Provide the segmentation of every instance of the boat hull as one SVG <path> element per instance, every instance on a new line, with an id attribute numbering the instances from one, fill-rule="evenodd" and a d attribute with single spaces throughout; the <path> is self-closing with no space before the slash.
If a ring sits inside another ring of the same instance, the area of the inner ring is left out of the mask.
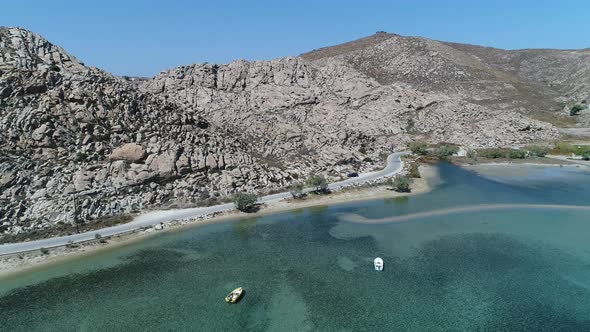
<path id="1" fill-rule="evenodd" d="M 382 259 L 378 257 L 374 260 L 374 264 L 375 270 L 379 271 L 383 271 L 384 263 Z"/>
<path id="2" fill-rule="evenodd" d="M 243 288 L 239 287 L 240 288 L 237 288 L 228 294 L 225 298 L 225 302 L 229 304 L 234 304 L 238 302 L 242 296 L 244 291 L 243 292 Z"/>

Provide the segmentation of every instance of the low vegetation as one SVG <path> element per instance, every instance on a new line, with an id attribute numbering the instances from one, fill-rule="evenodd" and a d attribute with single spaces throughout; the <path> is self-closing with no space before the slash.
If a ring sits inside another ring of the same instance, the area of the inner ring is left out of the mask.
<path id="1" fill-rule="evenodd" d="M 549 150 L 547 147 L 535 145 L 530 145 L 532 146 L 527 146 L 526 149 L 529 153 L 531 156 L 538 157 L 544 157 L 548 154 Z"/>
<path id="2" fill-rule="evenodd" d="M 299 199 L 304 197 L 303 191 L 304 187 L 303 184 L 299 183 L 294 183 L 289 189 L 289 191 L 293 198 L 295 198 Z"/>
<path id="3" fill-rule="evenodd" d="M 425 143 L 421 142 L 414 142 L 409 144 L 409 148 L 413 154 L 420 156 L 427 156 L 427 155 L 444 160 L 451 156 L 455 154 L 459 151 L 459 147 L 455 145 L 448 144 L 444 144 L 433 146 L 429 146 Z"/>
<path id="4" fill-rule="evenodd" d="M 95 219 L 83 220 L 79 220 L 79 224 L 74 224 L 59 222 L 53 227 L 49 228 L 41 228 L 32 230 L 27 232 L 23 232 L 16 234 L 6 234 L 0 235 L 0 244 L 37 240 L 51 237 L 71 235 L 80 232 L 85 232 L 126 223 L 131 221 L 133 217 L 132 215 L 116 215 L 118 216 L 104 217 Z"/>
<path id="5" fill-rule="evenodd" d="M 308 179 L 306 183 L 309 187 L 314 187 L 316 193 L 324 193 L 328 192 L 328 183 L 326 179 L 323 175 L 311 175 Z"/>
<path id="6" fill-rule="evenodd" d="M 426 143 L 418 142 L 413 142 L 409 144 L 409 147 L 413 154 L 418 155 L 427 155 L 428 153 L 428 147 Z"/>
<path id="7" fill-rule="evenodd" d="M 508 154 L 508 158 L 511 159 L 524 159 L 528 156 L 528 152 L 526 150 L 520 149 L 509 149 Z"/>
<path id="8" fill-rule="evenodd" d="M 257 197 L 255 194 L 251 193 L 247 193 L 243 192 L 245 193 L 238 193 L 233 196 L 233 202 L 236 208 L 241 211 L 245 212 L 249 212 L 252 211 L 257 201 Z"/>
<path id="9" fill-rule="evenodd" d="M 489 159 L 497 159 L 501 158 L 510 159 L 522 159 L 526 158 L 528 154 L 526 150 L 519 149 L 499 148 L 491 148 L 487 149 L 482 149 L 477 151 L 478 156 Z"/>
<path id="10" fill-rule="evenodd" d="M 530 145 L 521 149 L 503 148 L 497 148 L 479 149 L 474 152 L 468 153 L 468 157 L 473 158 L 480 157 L 490 159 L 521 159 L 539 157 L 544 157 L 551 151 L 548 147 L 537 145 Z"/>
<path id="11" fill-rule="evenodd" d="M 567 143 L 560 142 L 555 144 L 554 148 L 549 151 L 549 153 L 554 154 L 565 155 L 574 154 L 579 156 L 583 156 L 589 154 L 590 154 L 590 145 L 575 145 Z"/>
<path id="12" fill-rule="evenodd" d="M 77 248 L 80 246 L 73 241 L 71 239 L 70 242 L 69 240 L 65 246 L 67 248 L 72 249 Z"/>
<path id="13" fill-rule="evenodd" d="M 410 192 L 411 190 L 410 186 L 412 182 L 411 178 L 407 176 L 396 176 L 390 180 L 390 184 L 392 188 L 392 189 L 398 192 Z"/>
<path id="14" fill-rule="evenodd" d="M 569 111 L 570 116 L 575 116 L 579 114 L 585 107 L 579 104 L 574 104 L 570 109 L 570 113 Z"/>
<path id="15" fill-rule="evenodd" d="M 450 145 L 444 144 L 435 149 L 435 150 L 434 154 L 441 159 L 446 159 L 451 156 L 459 152 L 459 147 L 454 145 Z"/>

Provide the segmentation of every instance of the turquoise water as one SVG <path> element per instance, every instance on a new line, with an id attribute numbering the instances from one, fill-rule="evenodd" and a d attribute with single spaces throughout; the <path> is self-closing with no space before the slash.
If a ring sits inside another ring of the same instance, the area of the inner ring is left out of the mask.
<path id="1" fill-rule="evenodd" d="M 485 177 L 448 165 L 439 165 L 441 183 L 430 193 L 399 199 L 380 200 L 305 209 L 247 220 L 208 225 L 177 233 L 167 233 L 131 246 L 81 259 L 9 280 L 0 280 L 0 331 L 249 331 L 362 331 L 589 331 L 590 324 L 590 212 L 581 210 L 528 208 L 489 210 L 445 214 L 386 224 L 362 224 L 343 221 L 342 214 L 357 214 L 370 219 L 376 219 L 455 207 L 485 204 L 552 204 L 587 205 L 590 200 L 590 174 L 580 169 L 552 168 L 517 178 L 496 175 Z M 222 301 L 226 293 L 239 286 L 245 287 L 246 293 L 240 304 L 229 306 Z M 371 260 L 379 255 L 385 262 L 385 272 L 374 272 Z"/>

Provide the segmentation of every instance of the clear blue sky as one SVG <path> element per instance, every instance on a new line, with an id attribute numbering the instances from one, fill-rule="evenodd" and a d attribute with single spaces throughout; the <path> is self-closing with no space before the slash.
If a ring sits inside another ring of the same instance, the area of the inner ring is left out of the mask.
<path id="1" fill-rule="evenodd" d="M 197 62 L 225 63 L 235 59 L 268 59 L 289 55 L 296 55 L 317 48 L 349 41 L 381 30 L 406 35 L 422 36 L 434 39 L 484 45 L 510 49 L 521 48 L 590 48 L 590 0 L 497 0 L 493 1 L 463 0 L 392 0 L 388 1 L 356 0 L 321 1 L 303 0 L 250 1 L 246 0 L 190 1 L 171 0 L 151 1 L 103 0 L 99 1 L 25 0 L 19 1 L 5 1 L 0 7 L 0 25 L 24 27 L 40 34 L 86 63 L 120 75 L 152 76 L 165 69 Z"/>

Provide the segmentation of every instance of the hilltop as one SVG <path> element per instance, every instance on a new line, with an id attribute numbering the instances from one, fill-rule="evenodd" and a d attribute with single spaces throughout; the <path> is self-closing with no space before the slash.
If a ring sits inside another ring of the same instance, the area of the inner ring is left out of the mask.
<path id="1" fill-rule="evenodd" d="M 559 124 L 573 125 L 576 119 L 584 125 L 590 124 L 590 118 L 586 117 L 570 118 L 564 104 L 589 101 L 590 93 L 590 49 L 576 50 L 531 49 L 523 50 L 508 50 L 464 44 L 437 41 L 418 37 L 408 37 L 381 32 L 374 35 L 354 41 L 305 53 L 300 57 L 315 62 L 337 62 L 344 63 L 385 85 L 396 85 L 401 83 L 424 92 L 438 93 L 495 109 L 517 111 L 532 117 L 550 121 Z"/>

